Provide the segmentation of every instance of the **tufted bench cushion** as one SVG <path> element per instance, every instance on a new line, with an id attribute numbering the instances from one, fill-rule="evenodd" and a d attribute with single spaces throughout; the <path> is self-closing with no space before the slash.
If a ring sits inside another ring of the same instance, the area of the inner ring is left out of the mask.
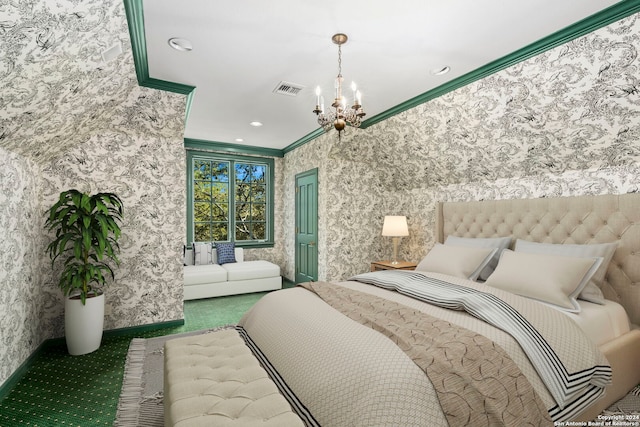
<path id="1" fill-rule="evenodd" d="M 187 427 L 204 426 L 236 427 L 243 426 L 263 426 L 268 427 L 303 426 L 301 419 L 293 412 L 289 404 L 266 373 L 235 329 L 225 329 L 219 331 L 177 339 L 170 340 L 165 343 L 164 370 L 164 400 L 165 426 Z"/>

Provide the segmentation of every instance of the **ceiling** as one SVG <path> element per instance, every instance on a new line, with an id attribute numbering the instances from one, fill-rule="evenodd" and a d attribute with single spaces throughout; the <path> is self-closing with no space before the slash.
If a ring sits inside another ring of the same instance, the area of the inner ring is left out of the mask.
<path id="1" fill-rule="evenodd" d="M 196 87 L 186 124 L 185 138 L 276 149 L 283 149 L 319 128 L 314 114 L 316 85 L 322 88 L 327 108 L 338 68 L 338 48 L 330 39 L 337 32 L 347 33 L 349 40 L 342 48 L 342 68 L 348 101 L 352 101 L 349 85 L 354 80 L 362 93 L 362 103 L 369 120 L 389 109 L 518 50 L 616 3 L 612 0 L 520 0 L 516 2 L 503 0 L 404 0 L 400 2 L 353 0 L 349 1 L 253 0 L 220 1 L 200 0 L 143 0 L 144 26 L 149 74 L 150 78 Z M 295 97 L 273 93 L 274 89 L 283 81 L 305 87 Z M 168 40 L 173 37 L 188 39 L 194 48 L 190 51 L 179 51 L 169 47 Z M 450 66 L 450 73 L 436 76 L 430 71 Z M 264 123 L 261 127 L 250 126 L 253 121 Z"/>

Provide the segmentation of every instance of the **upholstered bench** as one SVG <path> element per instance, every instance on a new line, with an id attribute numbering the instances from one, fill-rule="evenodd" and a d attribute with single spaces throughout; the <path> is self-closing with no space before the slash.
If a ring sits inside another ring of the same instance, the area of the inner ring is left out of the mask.
<path id="1" fill-rule="evenodd" d="M 234 427 L 245 426 L 283 427 L 304 425 L 300 418 L 294 413 L 286 399 L 279 393 L 278 389 L 235 329 L 226 329 L 214 332 L 170 340 L 165 343 L 164 364 L 164 404 L 165 426 L 185 427 L 206 426 Z"/>

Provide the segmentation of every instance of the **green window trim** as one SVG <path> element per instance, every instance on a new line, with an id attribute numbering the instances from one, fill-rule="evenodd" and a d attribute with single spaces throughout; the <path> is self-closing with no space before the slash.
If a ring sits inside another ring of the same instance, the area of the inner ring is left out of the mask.
<path id="1" fill-rule="evenodd" d="M 266 220 L 265 225 L 266 239 L 262 240 L 242 241 L 236 241 L 234 232 L 228 231 L 228 241 L 232 241 L 239 247 L 255 248 L 274 247 L 274 188 L 275 162 L 273 158 L 268 158 L 225 154 L 191 150 L 187 150 L 186 160 L 187 178 L 187 226 L 186 243 L 189 247 L 194 240 L 194 177 L 193 168 L 194 160 L 221 161 L 230 163 L 229 172 L 228 221 L 228 230 L 235 230 L 236 223 L 235 206 L 235 185 L 231 185 L 235 180 L 235 163 L 246 163 L 266 165 Z"/>

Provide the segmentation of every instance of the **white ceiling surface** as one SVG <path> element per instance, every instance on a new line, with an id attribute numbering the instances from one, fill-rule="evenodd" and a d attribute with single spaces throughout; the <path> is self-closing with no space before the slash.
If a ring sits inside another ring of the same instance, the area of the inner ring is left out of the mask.
<path id="1" fill-rule="evenodd" d="M 337 1 L 265 0 L 144 0 L 143 6 L 150 78 L 196 86 L 196 90 L 185 132 L 185 138 L 281 149 L 319 128 L 313 111 L 315 104 L 315 86 L 322 86 L 326 109 L 331 102 L 334 80 L 337 73 L 337 46 L 330 41 L 333 34 L 343 31 L 350 39 L 342 48 L 343 73 L 348 99 L 352 103 L 350 85 L 354 80 L 362 92 L 362 103 L 369 118 L 455 78 L 481 67 L 616 3 L 611 0 L 474 0 Z M 296 97 L 274 94 L 273 90 L 281 80 L 306 86 Z M 173 36 L 192 41 L 193 49 L 190 53 L 174 50 L 167 43 Z M 443 76 L 432 75 L 429 71 L 446 65 L 451 67 L 451 72 Z M 257 128 L 248 125 L 252 121 L 260 121 L 265 125 Z"/>

